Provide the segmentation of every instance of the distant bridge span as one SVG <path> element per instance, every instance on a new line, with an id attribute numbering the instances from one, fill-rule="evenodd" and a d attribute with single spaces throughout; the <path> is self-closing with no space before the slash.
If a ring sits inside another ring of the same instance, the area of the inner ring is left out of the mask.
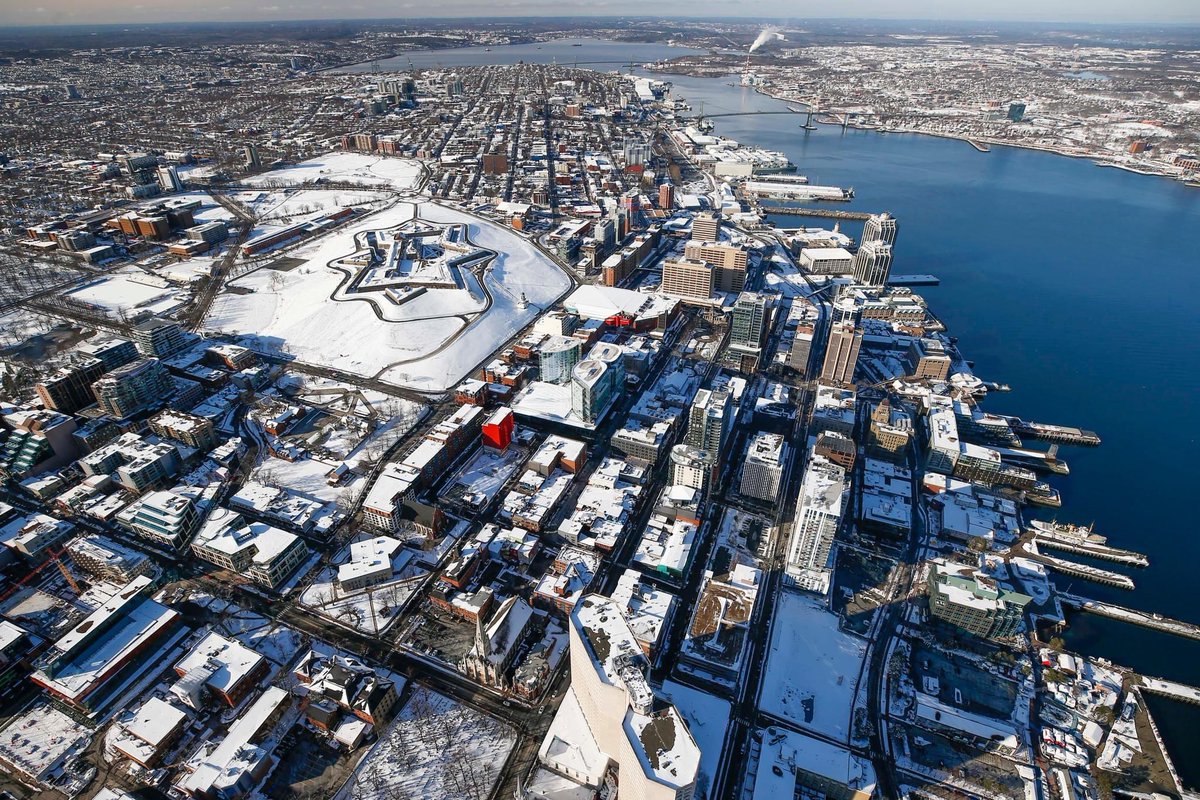
<path id="1" fill-rule="evenodd" d="M 803 114 L 808 112 L 789 108 L 788 110 L 773 110 L 751 111 L 727 112 L 712 114 L 703 114 L 696 117 L 688 118 L 695 120 L 742 116 L 772 115 L 783 114 Z"/>

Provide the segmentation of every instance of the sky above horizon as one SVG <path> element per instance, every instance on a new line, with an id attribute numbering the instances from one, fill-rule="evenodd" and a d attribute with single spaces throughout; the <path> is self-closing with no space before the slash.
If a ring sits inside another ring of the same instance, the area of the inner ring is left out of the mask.
<path id="1" fill-rule="evenodd" d="M 675 16 L 749 16 L 801 20 L 805 18 L 853 18 L 1004 21 L 1200 23 L 1200 1 L 1196 0 L 1031 0 L 806 0 L 755 0 L 737 5 L 711 0 L 662 0 L 652 7 L 626 0 L 449 0 L 433 5 L 412 0 L 354 0 L 345 3 L 326 0 L 268 0 L 262 3 L 219 0 L 39 0 L 27 4 L 6 0 L 0 4 L 0 26 L 15 25 L 124 23 L 429 17 L 569 16 L 604 16 L 625 14 Z"/>

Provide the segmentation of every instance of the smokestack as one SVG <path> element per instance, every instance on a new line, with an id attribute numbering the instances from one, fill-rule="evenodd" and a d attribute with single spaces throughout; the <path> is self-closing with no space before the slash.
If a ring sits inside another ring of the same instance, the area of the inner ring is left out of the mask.
<path id="1" fill-rule="evenodd" d="M 753 53 L 768 43 L 777 39 L 785 38 L 773 28 L 767 27 L 762 30 L 749 49 L 748 53 Z"/>

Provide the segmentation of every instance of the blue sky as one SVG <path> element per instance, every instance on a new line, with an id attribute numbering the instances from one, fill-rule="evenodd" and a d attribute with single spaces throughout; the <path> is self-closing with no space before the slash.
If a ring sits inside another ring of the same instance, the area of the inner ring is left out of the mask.
<path id="1" fill-rule="evenodd" d="M 254 2 L 219 0 L 0 0 L 0 25 L 110 23 L 233 20 L 334 19 L 421 16 L 510 16 L 652 14 L 671 15 L 736 15 L 790 18 L 848 17 L 910 19 L 1094 22 L 1173 22 L 1200 23 L 1200 0 L 945 0 L 754 0 L 732 3 L 727 0 L 661 0 L 653 5 L 625 0 L 446 0 L 436 3 L 414 0 L 269 0 Z"/>

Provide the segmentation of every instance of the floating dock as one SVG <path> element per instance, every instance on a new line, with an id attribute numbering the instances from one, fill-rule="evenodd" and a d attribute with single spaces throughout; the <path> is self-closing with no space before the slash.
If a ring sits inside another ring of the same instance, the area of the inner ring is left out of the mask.
<path id="1" fill-rule="evenodd" d="M 1059 593 L 1058 597 L 1062 604 L 1080 611 L 1084 611 L 1195 640 L 1200 640 L 1200 626 L 1154 614 L 1126 608 L 1112 604 L 1104 603 L 1069 594 Z"/>
<path id="2" fill-rule="evenodd" d="M 890 286 L 936 286 L 940 284 L 940 279 L 933 275 L 925 274 L 913 274 L 909 275 L 893 275 L 888 278 L 887 283 Z"/>

